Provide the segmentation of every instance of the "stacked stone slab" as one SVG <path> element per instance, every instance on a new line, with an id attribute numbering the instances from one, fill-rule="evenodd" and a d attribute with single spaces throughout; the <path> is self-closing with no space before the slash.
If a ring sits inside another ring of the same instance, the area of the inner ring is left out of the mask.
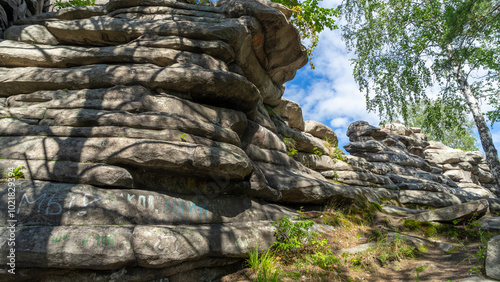
<path id="1" fill-rule="evenodd" d="M 495 181 L 491 174 L 484 155 L 479 152 L 465 152 L 461 150 L 448 147 L 438 142 L 430 142 L 429 146 L 425 148 L 424 153 L 425 159 L 429 161 L 429 163 L 442 169 L 445 175 L 449 177 L 456 182 L 458 186 L 465 190 L 483 197 L 494 197 L 493 193 L 499 195 L 500 191 L 496 188 Z"/>
<path id="2" fill-rule="evenodd" d="M 396 198 L 402 206 L 409 205 L 413 208 L 398 207 L 387 205 L 382 206 L 385 212 L 405 215 L 409 219 L 428 222 L 433 221 L 444 223 L 451 223 L 462 220 L 479 219 L 489 212 L 500 213 L 500 200 L 492 192 L 497 191 L 483 155 L 479 152 L 464 152 L 460 150 L 452 149 L 438 142 L 428 142 L 426 137 L 419 128 L 408 128 L 399 123 L 386 124 L 383 128 L 374 127 L 363 121 L 358 121 L 351 124 L 348 129 L 347 134 L 351 142 L 344 147 L 352 155 L 347 157 L 349 162 L 338 166 L 337 181 L 345 183 L 353 183 L 351 174 L 356 176 L 357 183 L 371 184 L 374 189 L 381 187 L 398 190 Z M 489 240 L 485 264 L 486 276 L 495 279 L 499 279 L 499 236 Z M 500 216 L 486 218 L 481 220 L 481 225 L 484 230 L 499 231 Z M 382 178 L 388 178 L 387 183 L 381 183 Z M 434 207 L 430 211 L 425 211 L 426 207 Z M 419 206 L 418 210 L 412 206 Z M 344 171 L 349 173 L 347 177 Z"/>
<path id="3" fill-rule="evenodd" d="M 471 162 L 475 163 L 477 169 L 484 158 L 479 152 L 463 152 L 459 150 L 454 150 L 436 142 L 428 142 L 426 136 L 421 133 L 419 128 L 408 128 L 401 124 L 395 123 L 388 124 L 383 128 L 372 126 L 362 120 L 351 124 L 348 129 L 347 134 L 351 142 L 344 147 L 352 155 L 348 157 L 349 164 L 343 164 L 342 171 L 349 171 L 350 175 L 358 175 L 357 180 L 375 188 L 382 187 L 398 190 L 398 196 L 400 203 L 426 206 L 443 207 L 459 204 L 483 198 L 487 198 L 490 210 L 498 211 L 500 207 L 498 198 L 491 193 L 479 193 L 475 191 L 489 191 L 485 188 L 478 185 L 472 190 L 459 181 L 447 170 L 449 162 L 464 163 L 467 159 L 467 164 L 472 167 Z M 349 178 L 344 180 L 343 173 L 337 173 L 339 182 L 348 183 L 353 181 Z M 482 175 L 486 175 L 486 169 L 483 165 L 484 171 Z M 451 150 L 453 158 L 448 154 Z M 466 185 L 474 185 L 472 181 Z M 454 167 L 459 168 L 458 164 Z"/>
<path id="4" fill-rule="evenodd" d="M 69 275 L 78 281 L 111 280 L 150 280 L 167 278 L 172 281 L 203 277 L 208 281 L 237 266 L 253 247 L 266 248 L 274 241 L 272 220 L 294 214 L 284 203 L 325 203 L 333 198 L 365 196 L 375 202 L 386 191 L 377 191 L 361 186 L 347 186 L 329 182 L 319 171 L 332 169 L 325 140 L 337 139 L 332 130 L 318 123 L 303 121 L 302 114 L 291 115 L 291 111 L 299 111 L 300 107 L 281 98 L 285 82 L 293 78 L 297 69 L 307 63 L 305 48 L 300 43 L 298 31 L 287 21 L 292 12 L 281 5 L 263 1 L 224 0 L 204 5 L 195 5 L 173 0 L 114 0 L 103 6 L 68 8 L 20 20 L 6 30 L 0 47 L 0 171 L 21 167 L 26 180 L 15 180 L 16 255 L 17 279 L 56 281 Z M 1 184 L 0 248 L 2 257 L 9 251 L 5 239 L 12 235 L 8 229 L 9 181 Z M 296 160 L 288 155 L 284 138 L 294 139 L 299 155 Z M 0 279 L 10 279 L 3 272 Z"/>

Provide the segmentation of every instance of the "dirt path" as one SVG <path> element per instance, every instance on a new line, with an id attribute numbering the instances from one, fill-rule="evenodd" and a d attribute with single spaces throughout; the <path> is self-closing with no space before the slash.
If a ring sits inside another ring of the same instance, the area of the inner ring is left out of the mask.
<path id="1" fill-rule="evenodd" d="M 281 273 L 277 281 L 461 281 L 468 278 L 476 278 L 469 281 L 487 281 L 481 274 L 482 269 L 481 258 L 477 258 L 477 252 L 482 244 L 470 227 L 453 226 L 450 232 L 451 237 L 444 234 L 436 234 L 428 238 L 417 232 L 408 232 L 403 225 L 402 216 L 385 214 L 377 212 L 369 225 L 352 225 L 336 226 L 334 230 L 327 231 L 323 234 L 328 241 L 328 246 L 336 255 L 340 262 L 334 268 L 321 268 L 306 259 L 301 259 L 285 264 L 278 260 L 275 266 Z M 379 258 L 380 254 L 374 251 L 365 251 L 357 254 L 341 255 L 340 249 L 350 248 L 371 242 L 376 242 L 375 235 L 389 231 L 387 230 L 401 230 L 400 234 L 410 235 L 427 243 L 415 258 L 406 258 L 398 259 L 382 264 Z M 239 281 L 257 281 L 254 271 L 247 267 L 235 273 L 223 277 L 220 281 L 228 282 Z M 327 215 L 323 212 L 313 211 L 302 213 L 307 217 L 317 223 L 323 224 Z M 439 247 L 438 243 L 446 243 L 448 247 L 455 246 L 448 254 Z"/>

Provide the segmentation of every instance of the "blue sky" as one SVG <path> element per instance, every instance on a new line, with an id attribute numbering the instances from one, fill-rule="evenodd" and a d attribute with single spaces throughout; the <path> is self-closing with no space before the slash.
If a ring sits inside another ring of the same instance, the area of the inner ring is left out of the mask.
<path id="1" fill-rule="evenodd" d="M 352 73 L 352 67 L 349 60 L 352 56 L 348 52 L 342 39 L 340 30 L 331 31 L 327 30 L 320 34 L 319 44 L 314 53 L 313 59 L 316 69 L 311 70 L 308 64 L 299 70 L 293 80 L 286 83 L 285 98 L 295 101 L 301 105 L 305 120 L 316 120 L 332 128 L 338 136 L 340 149 L 350 141 L 345 134 L 348 126 L 354 121 L 363 120 L 378 127 L 380 120 L 376 114 L 367 112 L 364 94 L 359 91 L 359 86 L 355 83 Z M 500 151 L 500 123 L 497 123 L 491 131 L 496 148 Z M 336 7 L 341 1 L 327 0 L 322 3 L 324 7 Z M 478 147 L 482 148 L 478 137 Z"/>

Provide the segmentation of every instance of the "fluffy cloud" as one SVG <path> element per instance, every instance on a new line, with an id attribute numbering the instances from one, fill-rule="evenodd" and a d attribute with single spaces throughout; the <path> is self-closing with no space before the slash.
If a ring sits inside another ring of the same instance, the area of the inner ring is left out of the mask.
<path id="1" fill-rule="evenodd" d="M 339 145 L 342 146 L 348 142 L 345 133 L 350 123 L 359 120 L 364 120 L 376 126 L 379 122 L 377 115 L 366 111 L 365 99 L 364 94 L 361 93 L 352 75 L 352 69 L 344 42 L 340 39 L 340 30 L 334 31 L 325 31 L 320 36 L 320 43 L 315 52 L 314 61 L 316 69 L 312 70 L 307 66 L 299 70 L 294 80 L 286 84 L 287 88 L 285 92 L 285 98 L 298 102 L 301 106 L 305 120 L 315 120 L 331 126 L 337 134 L 339 138 Z"/>

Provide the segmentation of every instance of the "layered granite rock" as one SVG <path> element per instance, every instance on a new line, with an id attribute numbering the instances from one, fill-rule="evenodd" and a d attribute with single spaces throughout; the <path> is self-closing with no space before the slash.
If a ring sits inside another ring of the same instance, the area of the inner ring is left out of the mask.
<path id="1" fill-rule="evenodd" d="M 458 149 L 453 149 L 437 142 L 431 142 L 429 146 L 425 148 L 424 155 L 427 160 L 432 164 L 442 169 L 445 174 L 453 180 L 463 189 L 482 197 L 494 197 L 494 194 L 500 195 L 500 190 L 496 187 L 495 182 L 491 174 L 484 155 L 479 152 L 465 152 Z"/>
<path id="2" fill-rule="evenodd" d="M 425 159 L 429 143 L 419 131 L 395 123 L 383 129 L 359 121 L 351 125 L 347 134 L 352 142 L 346 146 L 349 156 L 338 150 L 336 134 L 329 127 L 314 121 L 304 121 L 299 104 L 282 98 L 284 86 L 307 61 L 305 49 L 300 43 L 298 31 L 289 22 L 291 11 L 282 5 L 265 1 L 225 0 L 199 5 L 173 0 L 114 0 L 104 5 L 63 9 L 18 20 L 5 31 L 0 49 L 0 171 L 7 172 L 20 168 L 25 180 L 6 179 L 1 185 L 0 252 L 2 256 L 9 253 L 7 238 L 17 237 L 18 272 L 20 281 L 57 281 L 68 275 L 79 281 L 110 280 L 128 280 L 211 281 L 223 273 L 237 269 L 252 247 L 265 249 L 274 242 L 272 221 L 285 216 L 296 216 L 289 204 L 323 204 L 333 200 L 361 197 L 380 203 L 382 199 L 393 199 L 402 203 L 442 207 L 478 200 L 483 196 L 456 185 L 454 175 L 441 173 L 446 168 Z M 500 211 L 500 204 L 493 195 L 481 204 L 493 211 Z M 478 156 L 470 155 L 470 164 L 482 169 Z M 477 184 L 488 184 L 484 174 Z M 15 228 L 10 228 L 11 218 L 17 219 Z M 0 273 L 0 281 L 9 278 Z"/>
<path id="3" fill-rule="evenodd" d="M 337 181 L 348 184 L 363 184 L 375 188 L 382 187 L 398 190 L 399 203 L 436 207 L 440 208 L 465 203 L 483 198 L 489 203 L 489 209 L 493 211 L 500 211 L 500 200 L 494 194 L 495 188 L 488 168 L 485 164 L 485 157 L 479 152 L 465 152 L 447 147 L 438 142 L 429 141 L 419 128 L 409 128 L 399 123 L 388 124 L 381 128 L 370 125 L 363 121 L 358 121 L 351 124 L 348 129 L 347 134 L 351 142 L 344 147 L 351 155 L 347 157 L 347 162 L 339 164 L 335 175 Z"/>
<path id="4" fill-rule="evenodd" d="M 223 0 L 205 5 L 196 5 L 174 0 L 115 0 L 101 6 L 69 8 L 17 20 L 4 33 L 0 48 L 0 169 L 4 173 L 19 167 L 26 180 L 5 180 L 0 187 L 1 206 L 5 208 L 0 217 L 1 256 L 9 252 L 5 239 L 15 234 L 17 242 L 19 280 L 43 279 L 51 282 L 69 274 L 77 280 L 150 280 L 167 278 L 171 281 L 204 277 L 209 280 L 224 272 L 239 267 L 251 248 L 265 249 L 274 242 L 272 222 L 279 218 L 297 215 L 285 205 L 292 203 L 325 203 L 333 199 L 364 196 L 371 201 L 380 202 L 380 197 L 392 198 L 391 192 L 359 186 L 347 186 L 329 181 L 320 172 L 334 169 L 335 161 L 328 156 L 332 145 L 337 143 L 335 132 L 322 124 L 304 120 L 299 105 L 282 98 L 284 86 L 307 61 L 305 49 L 300 43 L 298 30 L 288 21 L 292 11 L 281 5 L 265 1 Z M 13 207 L 17 228 L 9 229 L 8 207 Z M 284 141 L 288 137 L 295 145 L 296 154 L 291 156 Z M 0 280 L 9 278 L 0 274 Z"/>

